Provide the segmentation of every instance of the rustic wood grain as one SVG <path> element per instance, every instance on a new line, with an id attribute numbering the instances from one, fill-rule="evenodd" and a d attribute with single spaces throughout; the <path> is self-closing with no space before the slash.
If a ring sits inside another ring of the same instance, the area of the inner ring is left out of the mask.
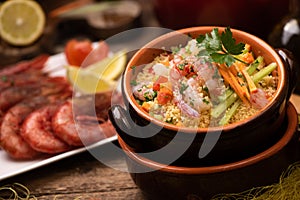
<path id="1" fill-rule="evenodd" d="M 105 165 L 95 158 L 89 153 L 89 152 L 85 152 L 48 165 L 5 180 L 0 182 L 0 186 L 5 184 L 20 183 L 27 187 L 38 200 L 65 200 L 84 199 L 92 200 L 96 199 L 103 200 L 113 200 L 132 199 L 141 200 L 145 199 L 141 192 L 134 183 L 128 173 L 114 169 Z M 120 157 L 116 157 L 111 159 L 116 166 L 124 167 L 126 164 L 124 160 Z"/>

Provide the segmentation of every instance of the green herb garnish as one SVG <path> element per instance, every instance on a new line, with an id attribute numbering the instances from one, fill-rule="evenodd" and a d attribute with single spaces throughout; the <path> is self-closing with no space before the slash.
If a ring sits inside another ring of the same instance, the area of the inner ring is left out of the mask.
<path id="1" fill-rule="evenodd" d="M 137 85 L 137 81 L 135 80 L 131 80 L 130 83 L 131 86 L 136 86 Z"/>
<path id="2" fill-rule="evenodd" d="M 188 87 L 189 86 L 183 83 L 180 83 L 180 94 L 184 94 L 183 93 Z"/>
<path id="3" fill-rule="evenodd" d="M 136 71 L 136 66 L 132 66 L 130 67 L 132 70 L 132 74 L 134 75 Z"/>
<path id="4" fill-rule="evenodd" d="M 185 65 L 187 64 L 185 63 L 180 63 L 182 64 L 178 64 L 178 69 L 183 70 Z"/>
<path id="5" fill-rule="evenodd" d="M 245 45 L 244 43 L 240 43 L 236 44 L 236 40 L 232 37 L 232 33 L 229 27 L 227 27 L 224 32 L 220 35 L 218 31 L 218 28 L 214 28 L 211 33 L 206 33 L 208 34 L 198 36 L 198 38 L 196 39 L 198 43 L 200 43 L 204 44 L 207 53 L 211 58 L 214 62 L 221 64 L 225 64 L 228 66 L 230 66 L 237 60 L 244 63 L 244 61 L 242 61 L 235 57 L 234 55 L 238 55 L 242 53 L 244 49 Z"/>
<path id="6" fill-rule="evenodd" d="M 146 100 L 147 101 L 151 101 L 157 96 L 157 92 L 155 91 L 153 91 L 149 92 L 151 91 L 146 91 L 143 95 Z"/>
<path id="7" fill-rule="evenodd" d="M 204 98 L 203 101 L 205 103 L 208 105 L 210 103 L 209 100 L 208 100 Z"/>

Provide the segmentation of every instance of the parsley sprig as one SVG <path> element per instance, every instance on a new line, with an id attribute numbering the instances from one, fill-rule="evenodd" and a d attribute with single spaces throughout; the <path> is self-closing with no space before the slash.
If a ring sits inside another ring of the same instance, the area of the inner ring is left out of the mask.
<path id="1" fill-rule="evenodd" d="M 221 64 L 227 64 L 225 65 L 230 66 L 237 60 L 244 63 L 245 62 L 239 59 L 234 55 L 238 55 L 242 53 L 244 49 L 245 45 L 244 43 L 237 43 L 236 45 L 236 40 L 233 38 L 232 33 L 229 27 L 227 27 L 221 34 L 220 36 L 218 29 L 219 28 L 215 28 L 210 32 L 212 33 L 207 33 L 204 35 L 199 35 L 196 39 L 198 43 L 200 43 L 204 44 L 206 51 L 206 52 L 211 58 L 214 62 Z"/>

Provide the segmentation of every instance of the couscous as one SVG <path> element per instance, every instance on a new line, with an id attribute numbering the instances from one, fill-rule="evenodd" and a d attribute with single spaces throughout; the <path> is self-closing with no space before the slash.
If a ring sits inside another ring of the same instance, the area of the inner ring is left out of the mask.
<path id="1" fill-rule="evenodd" d="M 217 29 L 209 33 L 190 40 L 185 47 L 179 46 L 172 48 L 172 52 L 164 52 L 140 70 L 131 84 L 134 97 L 140 105 L 149 115 L 158 120 L 178 126 L 197 128 L 204 128 L 214 126 L 220 126 L 233 123 L 247 118 L 253 115 L 268 104 L 272 98 L 277 88 L 278 79 L 276 73 L 277 63 L 265 63 L 263 57 L 259 55 L 254 55 L 250 45 L 241 43 L 237 44 L 233 44 L 234 39 L 230 38 L 231 32 L 228 27 L 222 34 L 219 34 Z M 212 44 L 219 42 L 220 49 L 216 48 L 212 51 Z M 231 51 L 229 45 L 223 43 L 231 39 L 231 46 L 235 49 Z"/>

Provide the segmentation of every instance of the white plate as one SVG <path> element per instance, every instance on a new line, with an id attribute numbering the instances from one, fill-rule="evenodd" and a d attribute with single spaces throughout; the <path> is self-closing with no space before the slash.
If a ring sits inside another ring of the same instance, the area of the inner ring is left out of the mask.
<path id="1" fill-rule="evenodd" d="M 86 147 L 83 147 L 68 151 L 48 158 L 44 158 L 36 159 L 32 160 L 22 161 L 15 160 L 9 157 L 5 151 L 0 149 L 0 181 L 13 176 L 32 170 L 37 168 L 54 162 L 63 159 L 80 153 L 85 151 L 105 144 L 113 141 L 117 139 L 116 135 L 109 138 L 104 139 L 96 143 Z M 51 72 L 50 75 L 53 76 L 65 75 L 65 71 L 63 66 L 66 64 L 65 56 L 61 53 L 50 57 L 45 65 L 44 71 Z"/>
<path id="2" fill-rule="evenodd" d="M 4 150 L 0 150 L 0 181 L 13 176 L 32 170 L 37 168 L 57 161 L 66 158 L 83 152 L 88 150 L 105 144 L 113 141 L 117 139 L 116 135 L 109 138 L 104 139 L 92 145 L 85 147 L 83 147 L 69 151 L 44 159 L 39 159 L 24 161 L 20 161 L 11 159 Z"/>

